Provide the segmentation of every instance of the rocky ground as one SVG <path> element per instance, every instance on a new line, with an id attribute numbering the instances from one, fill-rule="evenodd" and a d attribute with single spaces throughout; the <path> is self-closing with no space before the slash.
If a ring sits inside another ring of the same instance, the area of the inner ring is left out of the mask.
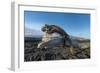
<path id="1" fill-rule="evenodd" d="M 73 54 L 70 52 L 70 47 L 57 47 L 44 49 L 36 48 L 34 47 L 33 43 L 26 42 L 25 45 L 25 49 L 24 53 L 25 57 L 24 55 L 24 60 L 25 62 L 30 61 L 37 61 L 52 60 L 62 60 L 67 59 L 65 60 L 72 59 L 85 59 L 90 58 L 90 41 L 88 40 L 80 40 L 80 45 L 79 43 L 80 47 L 81 48 L 72 48 Z M 38 46 L 36 44 L 35 42 L 35 46 Z"/>

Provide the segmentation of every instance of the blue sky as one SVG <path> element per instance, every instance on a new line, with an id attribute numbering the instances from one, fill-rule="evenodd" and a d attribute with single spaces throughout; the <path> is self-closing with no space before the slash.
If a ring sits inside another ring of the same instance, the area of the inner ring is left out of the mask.
<path id="1" fill-rule="evenodd" d="M 46 24 L 52 24 L 57 25 L 61 27 L 68 33 L 71 35 L 76 36 L 87 38 L 90 38 L 90 14 L 86 14 L 74 13 L 67 13 L 53 12 L 46 12 L 32 11 L 24 11 L 24 17 L 25 27 L 30 29 L 39 30 L 41 31 L 41 27 L 43 27 L 45 23 Z"/>

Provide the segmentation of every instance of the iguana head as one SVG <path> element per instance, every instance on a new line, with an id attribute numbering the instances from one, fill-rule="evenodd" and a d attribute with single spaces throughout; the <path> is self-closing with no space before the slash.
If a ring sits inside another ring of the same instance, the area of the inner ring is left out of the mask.
<path id="1" fill-rule="evenodd" d="M 51 25 L 45 24 L 44 28 L 43 26 L 41 30 L 44 32 L 48 33 L 49 35 L 52 28 Z"/>

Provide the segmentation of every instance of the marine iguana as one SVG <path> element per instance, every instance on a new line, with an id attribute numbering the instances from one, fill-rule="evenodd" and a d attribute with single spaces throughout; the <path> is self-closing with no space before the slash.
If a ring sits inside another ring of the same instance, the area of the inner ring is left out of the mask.
<path id="1" fill-rule="evenodd" d="M 60 35 L 61 38 L 58 38 L 55 40 L 54 38 L 53 40 L 50 40 L 51 39 L 51 37 L 49 37 L 49 40 L 46 39 L 46 42 L 44 40 L 42 42 L 38 44 L 38 48 L 45 48 L 46 47 L 48 48 L 48 47 L 52 47 L 55 46 L 55 47 L 60 45 L 62 45 L 62 47 L 70 50 L 71 55 L 74 55 L 74 51 L 73 48 L 80 48 L 78 43 L 76 45 L 75 43 L 76 41 L 71 39 L 70 35 L 64 31 L 62 28 L 56 25 L 48 25 L 48 24 L 45 24 L 45 26 L 44 27 L 43 26 L 41 30 L 47 34 L 52 36 L 52 34 L 55 34 L 56 33 Z M 42 39 L 45 39 L 44 37 Z M 48 38 L 48 37 L 47 37 Z M 73 42 L 72 42 L 73 41 Z"/>

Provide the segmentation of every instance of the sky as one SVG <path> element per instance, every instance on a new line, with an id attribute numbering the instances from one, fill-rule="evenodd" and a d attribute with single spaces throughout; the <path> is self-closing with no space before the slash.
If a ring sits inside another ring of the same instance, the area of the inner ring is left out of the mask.
<path id="1" fill-rule="evenodd" d="M 70 35 L 86 38 L 90 38 L 90 14 L 76 13 L 68 13 L 54 12 L 47 12 L 33 11 L 24 11 L 24 20 L 25 28 L 37 30 L 41 31 L 41 28 L 46 24 L 57 25 L 64 29 L 69 35 Z"/>

